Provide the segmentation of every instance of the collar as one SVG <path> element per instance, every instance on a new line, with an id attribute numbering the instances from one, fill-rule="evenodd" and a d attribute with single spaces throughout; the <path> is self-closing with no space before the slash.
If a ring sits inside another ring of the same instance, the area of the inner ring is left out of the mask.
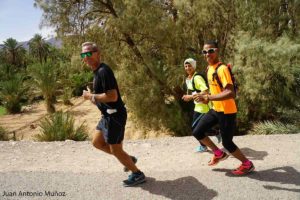
<path id="1" fill-rule="evenodd" d="M 96 73 L 97 72 L 99 68 L 101 68 L 103 63 L 100 63 L 96 69 L 92 71 L 94 72 L 92 73 Z"/>

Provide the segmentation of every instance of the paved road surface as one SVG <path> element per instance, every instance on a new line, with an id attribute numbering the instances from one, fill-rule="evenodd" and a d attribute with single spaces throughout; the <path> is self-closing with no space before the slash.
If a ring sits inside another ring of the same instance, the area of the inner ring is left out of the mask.
<path id="1" fill-rule="evenodd" d="M 130 153 L 138 157 L 138 165 L 145 173 L 147 177 L 147 182 L 137 187 L 131 188 L 124 188 L 121 183 L 129 174 L 122 172 L 122 166 L 112 157 L 94 149 L 89 142 L 76 142 L 70 141 L 64 142 L 42 143 L 25 141 L 19 142 L 0 142 L 0 200 L 30 199 L 69 200 L 73 199 L 84 200 L 121 200 L 125 199 L 134 200 L 147 199 L 151 200 L 166 199 L 186 200 L 207 199 L 231 199 L 296 199 L 300 200 L 300 134 L 293 135 L 255 136 L 245 136 L 235 137 L 235 142 L 253 161 L 256 167 L 256 172 L 246 177 L 232 177 L 229 172 L 240 163 L 232 157 L 214 167 L 208 167 L 207 163 L 212 153 L 195 153 L 194 150 L 197 144 L 193 137 L 171 138 L 166 138 L 147 140 L 125 141 L 125 149 Z"/>

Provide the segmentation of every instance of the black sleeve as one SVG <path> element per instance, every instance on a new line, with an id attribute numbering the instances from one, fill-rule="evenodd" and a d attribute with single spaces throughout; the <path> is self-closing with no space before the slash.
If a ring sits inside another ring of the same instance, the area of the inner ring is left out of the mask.
<path id="1" fill-rule="evenodd" d="M 117 89 L 117 83 L 114 75 L 112 71 L 107 69 L 103 69 L 105 70 L 101 70 L 99 75 L 101 84 L 103 89 L 103 91 L 104 93 L 108 91 L 108 90 Z"/>

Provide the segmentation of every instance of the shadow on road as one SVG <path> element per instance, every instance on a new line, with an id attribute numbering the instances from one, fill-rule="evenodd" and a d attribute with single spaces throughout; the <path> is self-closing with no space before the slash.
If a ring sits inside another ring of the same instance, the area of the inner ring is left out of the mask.
<path id="1" fill-rule="evenodd" d="M 251 160 L 264 160 L 264 156 L 265 157 L 269 154 L 265 151 L 259 151 L 248 148 L 241 148 L 241 150 L 246 156 L 247 157 Z"/>
<path id="2" fill-rule="evenodd" d="M 186 176 L 188 177 L 183 177 L 178 179 L 172 180 L 162 181 L 158 181 L 154 178 L 150 177 L 147 177 L 147 181 L 146 183 L 141 185 L 140 187 L 145 190 L 148 191 L 153 194 L 176 200 L 184 200 L 188 199 L 191 200 L 201 199 L 206 200 L 210 200 L 217 196 L 218 194 L 215 190 L 211 189 L 209 189 L 195 178 L 191 176 Z"/>
<path id="3" fill-rule="evenodd" d="M 266 182 L 274 182 L 282 184 L 292 184 L 298 186 L 300 186 L 300 172 L 299 172 L 295 169 L 294 168 L 289 166 L 284 166 L 286 167 L 281 167 L 260 171 L 256 171 L 251 174 L 250 174 L 246 177 L 253 179 Z M 300 189 L 288 188 L 274 186 L 268 185 L 264 185 L 263 187 L 270 190 L 283 190 L 295 192 L 300 192 Z M 231 170 L 227 169 L 213 169 L 213 171 L 221 172 L 225 172 L 225 175 L 231 177 L 236 177 L 231 172 Z"/>

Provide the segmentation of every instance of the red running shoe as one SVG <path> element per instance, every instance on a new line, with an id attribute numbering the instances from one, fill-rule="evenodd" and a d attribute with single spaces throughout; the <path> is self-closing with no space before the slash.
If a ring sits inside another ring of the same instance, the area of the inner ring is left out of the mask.
<path id="1" fill-rule="evenodd" d="M 241 164 L 238 168 L 232 171 L 232 175 L 233 174 L 237 176 L 242 176 L 247 174 L 253 171 L 254 171 L 255 168 L 252 162 L 251 163 L 250 165 L 245 165 Z"/>
<path id="2" fill-rule="evenodd" d="M 218 157 L 215 155 L 213 157 L 211 160 L 212 161 L 209 161 L 208 165 L 211 166 L 213 166 L 219 163 L 219 162 L 224 160 L 228 158 L 230 156 L 226 153 L 224 151 L 222 155 Z"/>

